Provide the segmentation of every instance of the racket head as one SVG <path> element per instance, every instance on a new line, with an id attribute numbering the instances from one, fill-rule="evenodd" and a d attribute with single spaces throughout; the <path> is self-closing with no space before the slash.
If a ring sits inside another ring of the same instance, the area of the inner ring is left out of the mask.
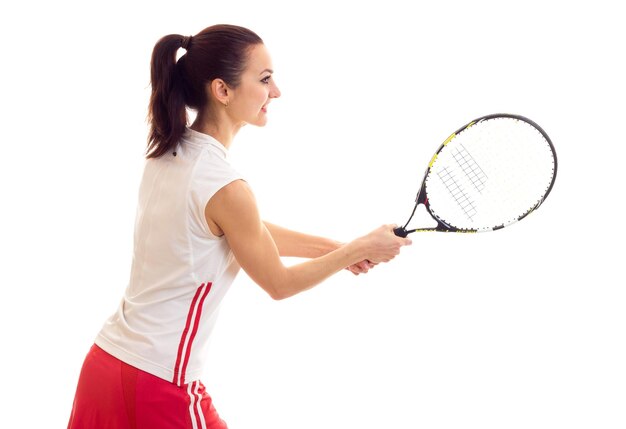
<path id="1" fill-rule="evenodd" d="M 416 207 L 423 203 L 429 214 L 438 222 L 435 228 L 418 228 L 406 232 L 423 231 L 462 232 L 470 233 L 498 230 L 517 222 L 538 208 L 545 200 L 553 188 L 556 177 L 558 163 L 553 143 L 547 134 L 537 123 L 521 115 L 499 113 L 483 116 L 468 123 L 450 135 L 441 145 L 432 158 L 424 175 L 422 185 L 416 199 Z"/>

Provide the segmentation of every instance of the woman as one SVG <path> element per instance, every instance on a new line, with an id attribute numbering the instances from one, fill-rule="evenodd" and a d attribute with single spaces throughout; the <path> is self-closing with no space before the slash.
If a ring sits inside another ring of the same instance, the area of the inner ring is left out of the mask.
<path id="1" fill-rule="evenodd" d="M 393 235 L 393 225 L 384 226 L 345 245 L 327 239 L 294 232 L 262 221 L 251 189 L 228 161 L 228 149 L 239 129 L 246 124 L 265 126 L 269 103 L 281 95 L 274 81 L 271 60 L 262 40 L 252 31 L 236 26 L 218 25 L 207 28 L 193 37 L 170 35 L 159 40 L 154 49 L 151 62 L 152 91 L 149 109 L 150 130 L 147 159 L 140 188 L 131 278 L 118 311 L 106 322 L 86 358 L 80 375 L 69 428 L 225 428 L 199 378 L 206 355 L 205 350 L 220 303 L 240 267 L 274 299 L 283 299 L 313 287 L 345 267 L 356 274 L 367 272 L 373 265 L 393 259 L 410 240 Z M 280 256 L 312 258 L 298 265 L 287 267 L 282 264 Z M 197 112 L 196 121 L 187 129 L 187 107 Z M 178 48 L 187 51 L 176 61 Z"/>

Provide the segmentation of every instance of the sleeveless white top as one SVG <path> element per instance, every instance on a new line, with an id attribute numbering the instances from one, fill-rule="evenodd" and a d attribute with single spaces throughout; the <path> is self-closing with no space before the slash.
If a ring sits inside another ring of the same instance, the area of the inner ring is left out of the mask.
<path id="1" fill-rule="evenodd" d="M 212 234 L 205 218 L 205 206 L 212 196 L 225 185 L 242 178 L 228 163 L 226 148 L 211 136 L 187 129 L 175 152 L 168 153 L 157 159 L 147 159 L 140 187 L 134 239 L 134 250 L 130 280 L 118 311 L 109 318 L 96 338 L 96 344 L 107 352 L 128 364 L 181 386 L 199 379 L 207 353 L 208 340 L 215 323 L 220 303 L 234 280 L 239 268 L 225 239 Z"/>

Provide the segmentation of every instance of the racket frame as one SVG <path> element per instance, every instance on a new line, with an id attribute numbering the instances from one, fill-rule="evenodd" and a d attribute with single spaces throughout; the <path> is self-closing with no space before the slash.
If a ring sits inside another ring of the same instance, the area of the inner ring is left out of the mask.
<path id="1" fill-rule="evenodd" d="M 433 156 L 424 174 L 421 186 L 417 194 L 414 207 L 410 217 L 404 226 L 395 228 L 394 233 L 398 236 L 405 237 L 409 234 L 416 232 L 443 232 L 472 233 L 498 230 L 521 220 L 537 209 L 545 200 L 550 193 L 554 185 L 557 173 L 557 156 L 553 143 L 545 131 L 535 122 L 523 116 L 514 114 L 502 113 L 497 113 L 484 116 L 474 120 L 463 126 L 453 133 L 442 143 Z M 426 189 L 426 180 L 438 156 L 441 152 L 457 135 L 471 127 L 484 121 L 499 118 L 505 118 L 514 119 L 526 122 L 540 132 L 549 145 L 554 161 L 552 180 L 547 190 L 541 199 L 527 211 L 521 215 L 514 221 L 506 225 L 503 224 L 494 226 L 490 228 L 474 229 L 461 229 L 448 224 L 441 219 L 431 210 Z M 411 221 L 419 204 L 424 206 L 428 213 L 437 223 L 437 227 L 423 228 L 418 228 L 407 230 L 406 228 Z"/>

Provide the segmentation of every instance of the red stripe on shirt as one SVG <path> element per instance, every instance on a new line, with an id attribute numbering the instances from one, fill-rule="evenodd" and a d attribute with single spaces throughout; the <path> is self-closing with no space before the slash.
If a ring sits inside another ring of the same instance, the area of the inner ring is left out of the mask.
<path id="1" fill-rule="evenodd" d="M 211 283 L 203 283 L 197 290 L 189 308 L 188 314 L 185 327 L 181 335 L 176 362 L 174 368 L 174 373 L 173 382 L 179 386 L 183 384 L 184 380 L 179 381 L 179 375 L 184 374 L 189 356 L 193 339 L 197 330 L 197 325 L 201 311 L 203 302 L 211 288 Z M 183 358 L 183 353 L 186 341 L 188 344 L 182 371 L 180 371 L 181 365 L 181 361 Z M 199 298 L 201 301 L 195 318 L 193 317 L 194 309 Z M 192 329 L 192 336 L 187 342 L 187 339 L 191 327 Z M 195 325 L 192 327 L 192 321 Z M 202 292 L 204 288 L 204 293 Z"/>
<path id="2" fill-rule="evenodd" d="M 192 345 L 198 330 L 200 319 L 202 313 L 203 305 L 205 299 L 208 295 L 211 289 L 212 284 L 208 282 L 206 288 L 200 300 L 193 325 L 193 327 L 187 348 L 183 363 L 182 370 L 182 374 L 184 379 L 191 352 Z M 182 383 L 185 381 L 183 378 Z"/>

